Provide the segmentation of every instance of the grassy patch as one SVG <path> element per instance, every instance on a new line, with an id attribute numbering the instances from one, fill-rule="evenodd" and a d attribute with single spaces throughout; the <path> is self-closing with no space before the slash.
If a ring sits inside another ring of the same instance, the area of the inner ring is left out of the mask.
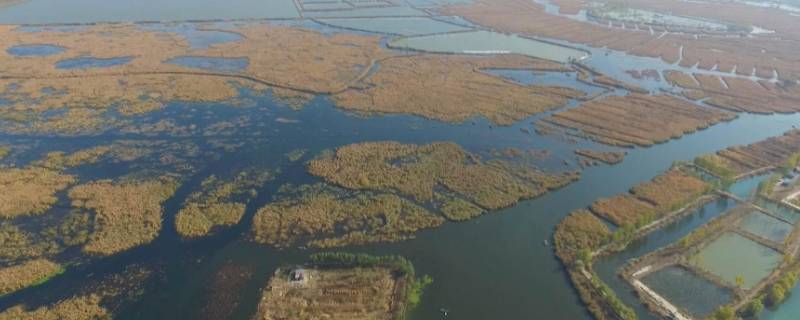
<path id="1" fill-rule="evenodd" d="M 31 286 L 43 283 L 55 276 L 63 272 L 63 268 L 58 264 L 45 259 L 28 260 L 23 263 L 0 269 L 0 296 Z"/>
<path id="2" fill-rule="evenodd" d="M 162 177 L 162 178 L 144 181 L 133 181 L 113 182 L 109 180 L 101 180 L 77 186 L 70 190 L 69 194 L 73 207 L 91 210 L 95 211 L 94 229 L 82 251 L 90 254 L 109 255 L 152 241 L 157 235 L 161 228 L 162 220 L 162 209 L 161 204 L 170 197 L 178 187 L 178 183 L 172 178 Z"/>
<path id="3" fill-rule="evenodd" d="M 20 216 L 41 214 L 50 208 L 57 200 L 55 194 L 76 181 L 76 176 L 63 174 L 57 171 L 36 167 L 29 167 L 21 169 L 13 168 L 0 169 L 0 190 L 4 190 L 0 194 L 0 218 L 12 218 Z"/>

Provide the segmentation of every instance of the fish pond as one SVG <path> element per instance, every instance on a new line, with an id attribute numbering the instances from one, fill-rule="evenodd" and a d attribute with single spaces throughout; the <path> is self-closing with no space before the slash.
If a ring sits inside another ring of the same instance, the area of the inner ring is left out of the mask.
<path id="1" fill-rule="evenodd" d="M 691 258 L 691 263 L 723 279 L 732 285 L 737 285 L 737 278 L 741 280 L 743 288 L 751 288 L 771 273 L 779 264 L 784 257 L 781 253 L 733 232 L 726 232 L 703 249 L 696 255 Z"/>
<path id="2" fill-rule="evenodd" d="M 718 306 L 726 304 L 732 301 L 733 295 L 731 291 L 712 282 L 684 268 L 677 266 L 670 266 L 649 274 L 642 279 L 643 283 L 673 304 L 687 311 L 693 316 L 699 318 L 703 318 L 713 312 Z"/>

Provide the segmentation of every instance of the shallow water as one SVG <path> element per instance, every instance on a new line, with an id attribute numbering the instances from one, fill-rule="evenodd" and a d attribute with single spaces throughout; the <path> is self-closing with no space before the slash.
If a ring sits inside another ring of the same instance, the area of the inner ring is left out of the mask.
<path id="1" fill-rule="evenodd" d="M 333 26 L 364 31 L 408 36 L 415 35 L 461 31 L 469 30 L 469 28 L 424 17 L 409 17 L 407 18 L 352 18 L 330 19 L 318 19 L 319 22 Z"/>
<path id="2" fill-rule="evenodd" d="M 98 68 L 105 68 L 127 64 L 135 58 L 131 57 L 98 58 L 93 57 L 81 57 L 77 58 L 67 59 L 59 61 L 54 66 L 59 69 L 75 69 Z"/>
<path id="3" fill-rule="evenodd" d="M 187 67 L 213 71 L 232 72 L 244 70 L 248 65 L 250 61 L 246 58 L 230 58 L 214 57 L 192 56 L 180 56 L 164 61 L 167 63 Z"/>
<path id="4" fill-rule="evenodd" d="M 16 5 L 0 9 L 0 24 L 45 24 L 68 23 L 118 22 L 125 21 L 168 21 L 250 19 L 261 18 L 295 18 L 299 16 L 292 0 L 236 0 L 223 2 L 211 0 L 174 0 L 170 1 L 148 0 L 117 0 L 113 1 L 97 0 L 78 0 L 67 2 L 56 0 L 29 0 Z"/>
<path id="5" fill-rule="evenodd" d="M 402 38 L 390 41 L 389 46 L 396 49 L 408 49 L 429 52 L 475 54 L 520 54 L 564 63 L 574 60 L 579 60 L 588 56 L 586 52 L 542 41 L 524 38 L 514 35 L 507 35 L 490 31 L 480 30 L 475 31 Z"/>
<path id="6" fill-rule="evenodd" d="M 167 32 L 176 33 L 184 37 L 189 44 L 191 49 L 206 49 L 213 45 L 218 44 L 242 40 L 243 38 L 239 33 L 229 32 L 214 30 L 206 30 L 200 29 L 198 25 L 194 24 L 164 24 L 158 23 L 156 24 L 139 24 L 143 29 Z"/>
<path id="7" fill-rule="evenodd" d="M 604 88 L 588 84 L 577 79 L 577 72 L 549 72 L 529 70 L 511 69 L 489 69 L 484 70 L 492 74 L 506 78 L 525 85 L 556 86 L 571 88 L 584 92 L 587 96 L 591 96 L 607 91 Z"/>
<path id="8" fill-rule="evenodd" d="M 642 279 L 642 282 L 663 297 L 675 305 L 686 310 L 693 316 L 698 318 L 702 318 L 713 312 L 717 306 L 723 305 L 729 303 L 733 296 L 731 291 L 725 288 L 720 287 L 704 278 L 693 273 L 681 267 L 674 266 L 670 266 L 649 274 Z"/>
<path id="9" fill-rule="evenodd" d="M 712 273 L 724 279 L 730 284 L 735 285 L 737 277 L 743 277 L 743 288 L 751 288 L 772 272 L 782 260 L 782 256 L 779 252 L 732 232 L 727 232 L 704 248 L 695 256 L 691 258 L 691 262 L 699 267 Z"/>
<path id="10" fill-rule="evenodd" d="M 741 227 L 747 231 L 768 240 L 781 244 L 792 231 L 793 226 L 787 223 L 757 211 L 754 211 L 747 215 L 741 222 Z"/>
<path id="11" fill-rule="evenodd" d="M 62 47 L 54 45 L 40 44 L 32 44 L 30 45 L 19 45 L 10 47 L 6 51 L 10 54 L 16 56 L 24 57 L 39 56 L 46 56 L 58 54 L 64 52 L 66 49 Z"/>

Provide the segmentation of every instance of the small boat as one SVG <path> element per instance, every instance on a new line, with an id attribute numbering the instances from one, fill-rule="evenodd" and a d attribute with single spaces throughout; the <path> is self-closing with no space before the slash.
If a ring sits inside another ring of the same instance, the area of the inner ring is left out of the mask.
<path id="1" fill-rule="evenodd" d="M 441 308 L 440 311 L 443 315 L 443 316 L 447 317 L 449 310 L 445 308 Z"/>
<path id="2" fill-rule="evenodd" d="M 544 246 L 548 246 L 549 244 L 548 240 L 544 240 L 543 243 Z"/>

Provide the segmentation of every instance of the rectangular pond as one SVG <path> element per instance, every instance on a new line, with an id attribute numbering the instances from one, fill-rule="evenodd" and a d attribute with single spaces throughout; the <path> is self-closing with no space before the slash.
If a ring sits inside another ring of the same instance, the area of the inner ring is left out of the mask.
<path id="1" fill-rule="evenodd" d="M 383 18 L 348 18 L 326 19 L 319 19 L 318 21 L 325 24 L 338 27 L 363 31 L 401 35 L 406 35 L 404 36 L 461 31 L 469 30 L 469 28 L 450 23 L 440 21 L 425 17 L 408 17 L 400 18 L 387 17 Z"/>
<path id="2" fill-rule="evenodd" d="M 547 42 L 488 31 L 480 30 L 481 31 L 462 32 L 403 38 L 391 41 L 388 46 L 395 49 L 408 49 L 425 52 L 471 54 L 520 54 L 542 59 L 550 60 L 564 63 L 574 60 L 579 60 L 587 57 L 588 53 L 580 50 Z"/>
<path id="3" fill-rule="evenodd" d="M 772 249 L 732 232 L 726 232 L 703 249 L 696 255 L 691 258 L 691 263 L 720 277 L 732 285 L 736 284 L 737 276 L 742 278 L 744 288 L 751 288 L 771 273 L 780 263 L 782 259 L 782 254 Z"/>
<path id="4" fill-rule="evenodd" d="M 676 266 L 670 266 L 649 274 L 641 279 L 644 284 L 670 302 L 680 308 L 685 310 L 693 316 L 699 318 L 703 318 L 713 312 L 718 306 L 726 304 L 731 301 L 733 296 L 731 291 L 726 288 L 718 286 L 712 282 L 682 267 Z"/>
<path id="5" fill-rule="evenodd" d="M 792 225 L 763 213 L 758 211 L 754 211 L 750 213 L 741 221 L 740 226 L 745 230 L 755 235 L 781 244 L 791 232 L 793 228 Z"/>

